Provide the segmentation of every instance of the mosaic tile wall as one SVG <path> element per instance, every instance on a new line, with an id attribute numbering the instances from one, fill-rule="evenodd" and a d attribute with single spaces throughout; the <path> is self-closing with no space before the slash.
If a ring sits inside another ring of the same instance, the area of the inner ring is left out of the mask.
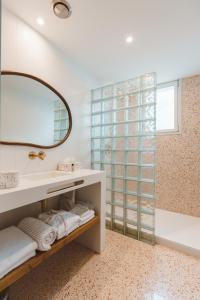
<path id="1" fill-rule="evenodd" d="M 176 212 L 200 217 L 200 75 L 182 79 L 181 86 L 181 134 L 173 135 L 165 135 L 157 137 L 157 169 L 156 192 L 156 207 Z"/>

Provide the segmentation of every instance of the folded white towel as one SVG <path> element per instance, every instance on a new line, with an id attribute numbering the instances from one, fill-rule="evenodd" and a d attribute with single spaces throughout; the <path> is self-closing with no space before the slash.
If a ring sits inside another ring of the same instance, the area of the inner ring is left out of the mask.
<path id="1" fill-rule="evenodd" d="M 12 226 L 7 228 L 0 231 L 0 278 L 1 278 L 14 269 L 26 261 L 30 258 L 36 255 L 37 244 L 33 239 L 16 227 Z"/>
<path id="2" fill-rule="evenodd" d="M 95 216 L 95 211 L 91 209 L 88 209 L 88 207 L 79 203 L 75 205 L 75 206 L 70 212 L 78 215 L 79 217 L 80 215 L 80 225 L 82 225 L 86 223 L 90 220 Z"/>
<path id="3" fill-rule="evenodd" d="M 24 219 L 19 223 L 18 227 L 23 231 L 33 238 L 37 243 L 38 247 L 36 248 L 41 251 L 47 251 L 52 248 L 51 247 L 56 238 L 56 230 L 51 226 L 35 218 L 29 217 Z"/>
<path id="4" fill-rule="evenodd" d="M 79 227 L 80 223 L 80 217 L 72 213 L 66 211 L 60 210 L 51 210 L 51 211 L 43 213 L 38 216 L 40 220 L 54 227 L 57 233 L 57 239 L 61 239 L 63 237 L 67 235 Z"/>
<path id="5" fill-rule="evenodd" d="M 83 225 L 88 222 L 93 218 L 94 218 L 95 214 L 96 213 L 92 210 L 90 210 L 88 214 L 83 217 L 81 217 L 80 227 L 82 225 Z"/>
<path id="6" fill-rule="evenodd" d="M 89 208 L 83 205 L 78 203 L 78 205 L 77 203 L 71 211 L 70 209 L 70 212 L 78 215 L 81 217 L 85 216 L 88 212 L 89 211 L 91 210 L 87 209 Z"/>

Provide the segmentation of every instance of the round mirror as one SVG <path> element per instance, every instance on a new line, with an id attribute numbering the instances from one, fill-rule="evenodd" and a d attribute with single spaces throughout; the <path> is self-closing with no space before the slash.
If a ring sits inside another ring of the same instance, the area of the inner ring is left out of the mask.
<path id="1" fill-rule="evenodd" d="M 69 107 L 63 96 L 47 83 L 37 77 L 27 74 L 9 71 L 2 71 L 1 82 L 0 116 L 0 144 L 19 145 L 29 146 L 47 149 L 57 147 L 66 141 L 70 134 L 72 126 L 72 119 Z"/>

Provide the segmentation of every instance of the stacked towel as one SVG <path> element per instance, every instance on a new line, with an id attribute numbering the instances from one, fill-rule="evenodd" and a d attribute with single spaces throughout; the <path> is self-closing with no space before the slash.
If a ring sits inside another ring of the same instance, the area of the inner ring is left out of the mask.
<path id="1" fill-rule="evenodd" d="M 51 249 L 51 245 L 52 245 L 56 238 L 56 231 L 54 227 L 50 226 L 43 222 L 37 219 L 30 217 L 24 219 L 19 223 L 18 227 L 24 232 L 34 239 L 37 243 L 37 249 L 41 251 L 47 251 Z"/>
<path id="2" fill-rule="evenodd" d="M 53 226 L 56 231 L 57 235 L 57 239 L 60 239 L 67 235 L 73 231 L 80 226 L 80 217 L 77 215 L 70 212 L 65 211 L 61 210 L 51 210 L 51 211 L 43 213 L 38 216 L 38 218 L 49 225 Z"/>
<path id="3" fill-rule="evenodd" d="M 74 207 L 70 212 L 79 216 L 80 218 L 80 226 L 86 223 L 90 220 L 95 216 L 95 211 L 91 209 L 88 208 L 85 204 L 81 203 L 77 203 Z"/>
<path id="4" fill-rule="evenodd" d="M 16 227 L 12 226 L 7 228 L 0 231 L 0 278 L 4 277 L 5 275 L 32 257 L 36 255 L 37 244 L 33 239 Z"/>

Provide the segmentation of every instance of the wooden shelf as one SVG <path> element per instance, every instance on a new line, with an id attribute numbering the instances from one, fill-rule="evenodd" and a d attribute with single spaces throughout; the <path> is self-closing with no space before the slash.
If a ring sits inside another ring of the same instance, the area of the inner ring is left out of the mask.
<path id="1" fill-rule="evenodd" d="M 66 245 L 88 230 L 92 227 L 100 222 L 100 218 L 97 216 L 91 220 L 87 223 L 81 226 L 67 236 L 55 242 L 50 250 L 46 252 L 40 252 L 38 251 L 36 256 L 30 259 L 9 273 L 4 277 L 0 280 L 0 292 L 2 291 L 11 285 L 30 271 L 38 266 L 44 261 L 48 259 L 51 256 L 56 253 Z"/>

